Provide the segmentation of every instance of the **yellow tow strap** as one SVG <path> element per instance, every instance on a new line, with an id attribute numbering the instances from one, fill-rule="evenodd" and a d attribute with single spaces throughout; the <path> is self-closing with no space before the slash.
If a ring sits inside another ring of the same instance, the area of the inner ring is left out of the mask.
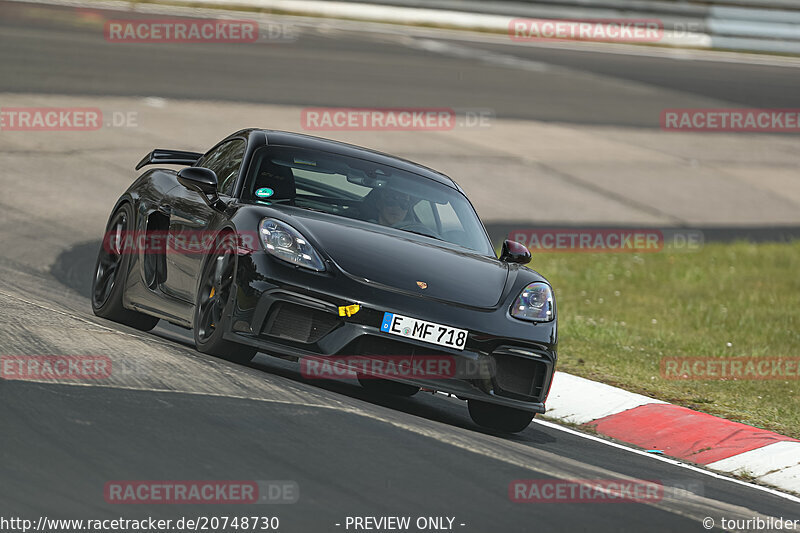
<path id="1" fill-rule="evenodd" d="M 349 317 L 357 313 L 360 309 L 360 305 L 356 304 L 351 305 L 338 307 L 339 316 L 345 316 Z"/>

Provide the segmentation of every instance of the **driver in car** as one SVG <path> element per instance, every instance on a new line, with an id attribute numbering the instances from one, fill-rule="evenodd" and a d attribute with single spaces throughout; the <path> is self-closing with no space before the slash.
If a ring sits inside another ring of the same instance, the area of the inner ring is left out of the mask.
<path id="1" fill-rule="evenodd" d="M 390 190 L 380 190 L 376 198 L 376 203 L 378 214 L 377 222 L 386 226 L 396 226 L 406 218 L 411 202 L 410 197 L 402 192 Z"/>
<path id="2" fill-rule="evenodd" d="M 439 239 L 441 239 L 434 229 L 428 227 L 416 220 L 413 216 L 409 216 L 409 211 L 415 204 L 419 200 L 414 200 L 407 194 L 400 191 L 388 189 L 378 189 L 374 191 L 373 203 L 377 214 L 375 218 L 367 219 L 371 222 L 376 222 L 382 225 L 417 233 Z"/>

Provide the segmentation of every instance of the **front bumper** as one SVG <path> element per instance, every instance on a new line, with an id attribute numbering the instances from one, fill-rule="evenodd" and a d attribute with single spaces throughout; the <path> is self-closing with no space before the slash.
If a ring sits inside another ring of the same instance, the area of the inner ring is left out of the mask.
<path id="1" fill-rule="evenodd" d="M 393 380 L 456 395 L 463 399 L 475 399 L 537 413 L 543 413 L 557 358 L 554 323 L 534 324 L 519 321 L 508 316 L 504 308 L 486 310 L 464 307 L 378 288 L 340 273 L 316 275 L 288 266 L 279 265 L 277 274 L 288 281 L 276 281 L 275 272 L 270 272 L 270 280 L 252 274 L 266 266 L 243 261 L 239 266 L 236 295 L 232 302 L 225 338 L 273 355 L 320 358 L 352 356 L 404 356 L 413 359 L 432 357 L 449 357 L 460 371 L 451 377 L 408 377 L 393 375 Z M 382 332 L 380 327 L 386 311 L 469 330 L 465 349 L 460 351 Z M 360 305 L 359 311 L 351 316 L 339 316 L 339 307 L 355 303 Z M 257 264 L 268 259 L 250 256 Z M 298 284 L 298 278 L 306 282 L 305 286 Z"/>

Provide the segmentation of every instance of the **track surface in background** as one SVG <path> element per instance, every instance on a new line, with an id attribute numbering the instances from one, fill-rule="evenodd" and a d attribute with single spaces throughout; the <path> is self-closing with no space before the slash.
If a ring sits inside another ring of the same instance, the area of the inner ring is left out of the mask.
<path id="1" fill-rule="evenodd" d="M 340 531 L 346 516 L 452 516 L 458 531 L 703 531 L 702 517 L 744 518 L 758 514 L 798 518 L 797 504 L 768 493 L 596 442 L 538 423 L 514 437 L 484 433 L 471 422 L 462 401 L 422 393 L 408 400 L 371 397 L 354 382 L 315 382 L 302 379 L 297 366 L 260 354 L 250 366 L 236 365 L 194 352 L 185 331 L 162 326 L 143 334 L 93 317 L 86 297 L 98 240 L 111 204 L 130 178 L 134 155 L 126 140 L 136 147 L 162 143 L 192 129 L 228 127 L 207 105 L 197 114 L 179 106 L 173 117 L 187 122 L 160 135 L 151 131 L 109 132 L 105 145 L 82 146 L 85 138 L 48 132 L 2 137 L 5 166 L 0 218 L 0 355 L 110 354 L 123 371 L 102 382 L 77 384 L 0 381 L 0 481 L 0 509 L 3 516 L 84 518 L 271 515 L 280 517 L 283 532 Z M 545 49 L 513 49 L 454 42 L 442 49 L 428 41 L 409 43 L 404 37 L 309 29 L 295 43 L 239 45 L 113 45 L 102 40 L 95 17 L 83 11 L 0 2 L 0 92 L 62 95 L 140 97 L 236 101 L 263 104 L 492 108 L 499 117 L 587 124 L 657 128 L 660 108 L 717 105 L 794 107 L 798 69 L 645 58 Z M 296 480 L 301 500 L 291 506 L 116 506 L 105 503 L 102 489 L 109 480 L 225 479 Z M 508 501 L 508 485 L 515 479 L 546 478 L 603 479 L 629 477 L 691 487 L 692 494 L 668 495 L 656 504 L 519 504 Z M 531 63 L 525 68 L 507 68 L 494 64 L 511 52 Z M 213 142 L 215 133 L 202 132 L 202 141 L 180 137 L 179 148 Z M 480 50 L 479 60 L 457 57 L 465 47 Z"/>
<path id="2" fill-rule="evenodd" d="M 0 79 L 0 91 L 90 95 L 144 96 L 297 105 L 482 108 L 491 107 L 499 117 L 592 124 L 658 127 L 662 108 L 718 106 L 791 108 L 797 106 L 800 68 L 693 60 L 690 55 L 665 58 L 536 47 L 408 38 L 397 28 L 395 34 L 378 35 L 342 29 L 322 21 L 298 27 L 300 37 L 297 41 L 223 44 L 146 43 L 122 44 L 103 41 L 103 20 L 84 9 L 78 16 L 68 10 L 51 7 L 4 3 L 0 7 L 0 63 L 7 74 Z M 106 12 L 109 18 L 155 18 L 146 14 Z"/>

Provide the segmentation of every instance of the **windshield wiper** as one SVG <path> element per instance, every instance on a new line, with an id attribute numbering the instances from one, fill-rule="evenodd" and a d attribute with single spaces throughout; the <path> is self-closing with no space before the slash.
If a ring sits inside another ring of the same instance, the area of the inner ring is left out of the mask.
<path id="1" fill-rule="evenodd" d="M 440 237 L 435 236 L 429 233 L 425 233 L 423 232 L 406 229 L 400 228 L 396 228 L 401 230 L 402 231 L 411 233 L 428 237 L 433 239 L 438 240 L 445 242 L 449 242 L 450 241 L 446 241 Z"/>
<path id="2" fill-rule="evenodd" d="M 267 199 L 263 200 L 259 199 L 255 199 L 254 202 L 266 205 L 276 204 L 280 203 L 284 203 L 293 201 L 293 199 L 291 198 L 282 198 L 280 199 Z"/>

